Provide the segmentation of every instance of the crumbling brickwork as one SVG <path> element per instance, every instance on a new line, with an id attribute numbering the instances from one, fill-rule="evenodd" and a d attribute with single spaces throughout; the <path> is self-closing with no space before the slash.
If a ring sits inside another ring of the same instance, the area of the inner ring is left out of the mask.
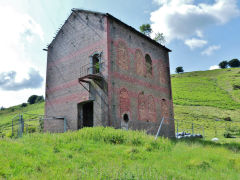
<path id="1" fill-rule="evenodd" d="M 84 103 L 93 102 L 93 126 L 112 126 L 116 128 L 146 130 L 148 133 L 155 134 L 163 117 L 165 118 L 161 132 L 161 135 L 168 137 L 173 137 L 175 133 L 174 128 L 173 111 L 169 65 L 169 58 L 168 54 L 170 50 L 154 41 L 110 15 L 82 10 L 74 10 L 58 33 L 56 37 L 48 48 L 47 76 L 46 85 L 46 101 L 45 114 L 48 116 L 62 116 L 66 117 L 68 125 L 68 129 L 75 130 L 83 127 L 83 119 Z M 93 64 L 91 57 L 95 54 L 99 54 L 101 80 L 89 79 L 87 84 L 83 79 L 80 70 L 87 64 Z M 59 132 L 63 132 L 63 127 L 62 122 L 49 120 L 44 123 L 44 131 Z"/>

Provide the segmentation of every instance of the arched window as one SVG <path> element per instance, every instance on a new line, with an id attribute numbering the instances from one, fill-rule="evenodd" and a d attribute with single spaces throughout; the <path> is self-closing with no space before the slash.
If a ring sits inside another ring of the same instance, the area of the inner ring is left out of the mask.
<path id="1" fill-rule="evenodd" d="M 148 77 L 152 77 L 152 62 L 151 58 L 147 53 L 145 56 L 146 71 L 146 76 Z"/>
<path id="2" fill-rule="evenodd" d="M 125 88 L 122 88 L 120 91 L 119 96 L 120 96 L 119 100 L 120 98 L 119 102 L 120 100 L 119 108 L 120 106 L 120 116 L 122 116 L 122 114 L 130 111 L 130 102 L 128 92 Z"/>
<path id="3" fill-rule="evenodd" d="M 117 58 L 118 65 L 121 69 L 128 70 L 129 68 L 129 60 L 128 49 L 126 45 L 123 41 L 119 41 L 117 47 L 117 56 L 118 60 Z"/>
<path id="4" fill-rule="evenodd" d="M 143 76 L 144 74 L 144 57 L 141 51 L 142 50 L 137 49 L 135 52 L 136 69 L 136 73 L 139 75 Z"/>
<path id="5" fill-rule="evenodd" d="M 92 56 L 93 74 L 101 73 L 100 72 L 100 54 L 95 54 Z"/>

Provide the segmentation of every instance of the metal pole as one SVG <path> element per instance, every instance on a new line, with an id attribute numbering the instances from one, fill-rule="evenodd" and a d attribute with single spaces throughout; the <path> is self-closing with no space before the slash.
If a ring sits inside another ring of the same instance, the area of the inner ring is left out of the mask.
<path id="1" fill-rule="evenodd" d="M 19 114 L 19 135 L 21 138 L 23 133 L 24 127 L 22 115 Z"/>
<path id="2" fill-rule="evenodd" d="M 155 135 L 155 140 L 156 140 L 160 133 L 161 127 L 164 120 L 164 117 L 163 117 L 157 132 L 156 137 Z"/>

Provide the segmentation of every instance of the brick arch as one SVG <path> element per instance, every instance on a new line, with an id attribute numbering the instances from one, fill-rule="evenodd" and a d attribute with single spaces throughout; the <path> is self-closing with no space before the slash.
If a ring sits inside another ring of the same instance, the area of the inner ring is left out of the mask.
<path id="1" fill-rule="evenodd" d="M 123 114 L 123 113 L 131 111 L 130 110 L 130 103 L 129 94 L 126 88 L 122 88 L 121 90 L 120 88 L 119 96 L 119 100 L 120 116 L 124 115 Z"/>
<path id="2" fill-rule="evenodd" d="M 145 72 L 145 69 L 144 58 L 143 54 L 140 49 L 136 49 L 135 53 L 136 69 L 136 73 L 141 76 L 144 76 Z"/>
<path id="3" fill-rule="evenodd" d="M 129 55 L 127 46 L 125 42 L 123 41 L 119 41 L 117 45 L 117 62 L 118 66 L 122 69 L 127 70 L 129 69 Z"/>
<path id="4" fill-rule="evenodd" d="M 165 124 L 169 124 L 170 120 L 169 117 L 170 119 L 170 105 L 169 101 L 165 99 L 161 99 L 160 105 L 161 107 L 161 116 L 164 117 L 165 120 L 164 121 Z"/>
<path id="5" fill-rule="evenodd" d="M 143 93 L 141 93 L 143 92 L 139 93 L 138 98 L 138 119 L 142 121 L 146 121 L 147 119 L 147 112 L 148 114 L 147 109 L 147 104 L 146 99 Z"/>
<path id="6" fill-rule="evenodd" d="M 156 122 L 156 107 L 154 99 L 152 95 L 149 95 L 148 98 L 148 120 L 151 122 Z"/>

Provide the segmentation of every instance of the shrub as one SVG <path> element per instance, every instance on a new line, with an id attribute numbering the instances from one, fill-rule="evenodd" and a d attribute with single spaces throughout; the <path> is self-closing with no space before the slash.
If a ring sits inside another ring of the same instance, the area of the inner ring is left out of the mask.
<path id="1" fill-rule="evenodd" d="M 234 90 L 236 90 L 240 89 L 240 85 L 236 84 L 234 84 L 233 87 Z"/>
<path id="2" fill-rule="evenodd" d="M 232 121 L 231 118 L 232 117 L 227 117 L 223 119 L 226 121 Z"/>
<path id="3" fill-rule="evenodd" d="M 27 103 L 23 103 L 22 102 L 21 107 L 26 107 L 27 105 Z"/>

